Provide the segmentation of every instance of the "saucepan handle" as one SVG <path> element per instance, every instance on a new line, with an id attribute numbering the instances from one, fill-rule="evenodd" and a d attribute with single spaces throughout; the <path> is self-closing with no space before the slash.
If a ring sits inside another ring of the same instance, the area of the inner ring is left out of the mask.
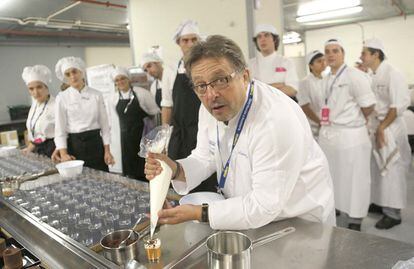
<path id="1" fill-rule="evenodd" d="M 261 237 L 257 239 L 252 242 L 252 248 L 254 248 L 258 247 L 285 236 L 291 233 L 295 232 L 296 229 L 293 227 L 287 227 L 287 228 L 280 230 L 265 236 Z"/>

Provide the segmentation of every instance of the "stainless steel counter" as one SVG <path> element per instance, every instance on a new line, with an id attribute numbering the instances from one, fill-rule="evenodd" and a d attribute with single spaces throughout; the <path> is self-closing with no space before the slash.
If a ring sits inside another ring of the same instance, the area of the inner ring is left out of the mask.
<path id="1" fill-rule="evenodd" d="M 298 219 L 292 219 L 270 224 L 264 227 L 255 230 L 243 231 L 253 240 L 270 233 L 291 226 L 296 227 L 296 232 L 252 250 L 252 268 L 258 268 L 262 269 L 273 268 L 294 269 L 351 268 L 378 269 L 385 268 L 389 269 L 399 260 L 406 260 L 414 256 L 414 245 L 409 244 L 368 234 L 335 227 L 331 227 Z M 162 240 L 162 260 L 157 264 L 145 264 L 147 268 L 207 268 L 207 257 L 205 245 L 179 264 L 175 263 L 198 242 L 213 232 L 207 225 L 189 222 L 183 224 L 171 226 L 162 226 L 157 236 Z M 140 261 L 146 261 L 145 253 L 141 245 Z"/>

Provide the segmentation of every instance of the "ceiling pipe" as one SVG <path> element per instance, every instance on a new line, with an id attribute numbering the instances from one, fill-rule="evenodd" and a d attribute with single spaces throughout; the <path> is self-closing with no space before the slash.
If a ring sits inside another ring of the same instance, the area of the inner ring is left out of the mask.
<path id="1" fill-rule="evenodd" d="M 108 7 L 121 8 L 125 9 L 128 7 L 125 5 L 115 4 L 108 1 L 104 2 L 103 1 L 89 0 L 78 0 L 81 2 L 92 4 L 104 6 Z"/>
<path id="2" fill-rule="evenodd" d="M 0 29 L 0 34 L 18 36 L 26 36 L 49 37 L 68 37 L 85 38 L 92 39 L 90 38 L 98 39 L 115 40 L 128 41 L 128 36 L 126 35 L 109 35 L 89 34 L 70 32 L 57 32 L 35 31 L 18 31 L 14 30 Z"/>
<path id="3" fill-rule="evenodd" d="M 103 23 L 99 23 L 84 21 L 75 21 L 56 19 L 52 19 L 48 21 L 49 26 L 55 23 L 58 28 L 59 24 L 73 27 L 84 28 L 87 30 L 97 30 L 97 29 L 109 31 L 113 31 L 127 34 L 128 30 L 125 25 L 107 24 Z M 47 27 L 46 18 L 30 17 L 23 19 L 14 18 L 10 17 L 0 17 L 0 21 L 5 21 L 14 22 L 24 26 L 24 25 L 33 24 L 36 26 L 42 26 Z"/>
<path id="4" fill-rule="evenodd" d="M 54 17 L 80 4 L 81 4 L 81 1 L 77 1 L 73 3 L 53 13 L 46 18 L 46 20 L 47 22 Z"/>
<path id="5" fill-rule="evenodd" d="M 404 9 L 401 5 L 400 3 L 395 0 L 391 0 L 391 4 L 392 6 L 396 6 L 397 8 L 400 12 L 399 16 L 400 14 L 400 16 L 404 16 L 404 18 L 405 20 L 407 15 Z"/>

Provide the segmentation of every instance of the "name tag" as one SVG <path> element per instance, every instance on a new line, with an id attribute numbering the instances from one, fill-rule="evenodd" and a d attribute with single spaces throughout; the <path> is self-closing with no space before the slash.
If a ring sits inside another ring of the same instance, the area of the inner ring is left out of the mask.
<path id="1" fill-rule="evenodd" d="M 276 67 L 275 70 L 275 72 L 286 72 L 287 70 L 283 67 Z"/>
<path id="2" fill-rule="evenodd" d="M 327 106 L 323 106 L 325 107 L 322 107 L 321 112 L 321 125 L 329 125 L 330 123 L 329 118 L 330 110 Z"/>

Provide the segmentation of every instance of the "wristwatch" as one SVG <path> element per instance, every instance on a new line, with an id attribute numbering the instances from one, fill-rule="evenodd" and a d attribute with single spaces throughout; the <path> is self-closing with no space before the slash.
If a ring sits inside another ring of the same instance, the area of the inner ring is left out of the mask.
<path id="1" fill-rule="evenodd" d="M 207 203 L 203 203 L 202 205 L 201 222 L 206 223 L 210 222 L 209 221 L 209 217 L 208 210 L 209 205 Z"/>

